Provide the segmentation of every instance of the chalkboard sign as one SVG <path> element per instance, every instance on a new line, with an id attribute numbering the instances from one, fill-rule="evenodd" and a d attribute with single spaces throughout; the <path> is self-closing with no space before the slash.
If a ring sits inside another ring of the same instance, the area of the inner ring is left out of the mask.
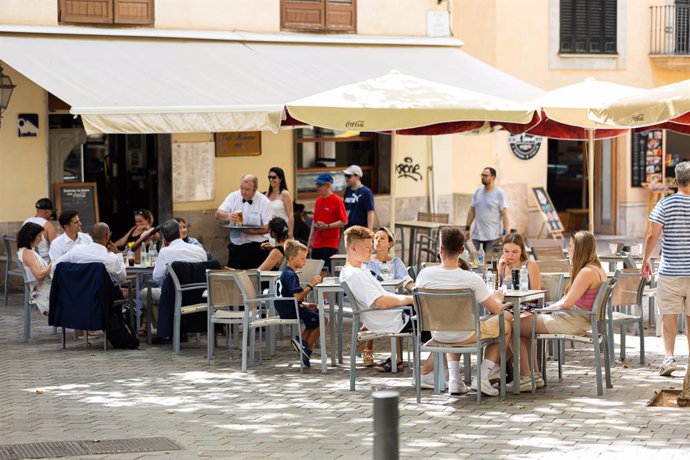
<path id="1" fill-rule="evenodd" d="M 564 227 L 561 221 L 549 195 L 543 187 L 533 187 L 532 189 L 545 222 L 544 223 L 548 229 L 548 230 L 553 236 L 562 237 L 562 233 L 564 232 Z"/>
<path id="2" fill-rule="evenodd" d="M 644 183 L 662 183 L 663 179 L 663 134 L 662 130 L 652 130 L 639 133 L 632 132 L 631 156 L 631 187 L 642 187 Z"/>
<path id="3" fill-rule="evenodd" d="M 59 213 L 69 210 L 74 210 L 78 212 L 80 220 L 82 224 L 82 232 L 89 232 L 92 226 L 99 221 L 97 186 L 95 182 L 82 183 L 72 182 L 55 184 L 55 190 L 56 206 Z"/>

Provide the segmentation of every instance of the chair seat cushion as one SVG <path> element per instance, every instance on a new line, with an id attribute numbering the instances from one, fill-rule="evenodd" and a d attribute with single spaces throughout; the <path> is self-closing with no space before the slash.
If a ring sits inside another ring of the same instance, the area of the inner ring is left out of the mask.
<path id="1" fill-rule="evenodd" d="M 181 314 L 186 315 L 184 314 L 198 313 L 196 312 L 206 311 L 207 309 L 207 304 L 205 303 L 198 303 L 200 304 L 186 305 L 181 307 Z"/>
<path id="2" fill-rule="evenodd" d="M 255 320 L 250 322 L 250 327 L 259 327 L 275 325 L 286 324 L 284 325 L 293 324 L 299 324 L 299 319 L 284 319 L 277 316 L 273 316 L 271 317 L 263 318 Z"/>
<path id="3" fill-rule="evenodd" d="M 565 334 L 537 334 L 535 338 L 542 340 L 555 339 L 576 341 L 586 343 L 593 343 L 593 338 L 590 336 L 592 335 L 584 336 Z"/>
<path id="4" fill-rule="evenodd" d="M 359 341 L 364 341 L 373 340 L 378 338 L 399 337 L 405 337 L 412 336 L 411 332 L 387 333 L 380 333 L 368 331 L 362 331 L 358 332 L 357 339 Z"/>
<path id="5" fill-rule="evenodd" d="M 613 321 L 628 321 L 635 322 L 639 321 L 639 316 L 632 315 L 620 312 L 613 312 Z"/>
<path id="6" fill-rule="evenodd" d="M 212 320 L 235 319 L 242 319 L 244 316 L 244 312 L 240 311 L 222 310 L 216 310 L 212 316 Z"/>

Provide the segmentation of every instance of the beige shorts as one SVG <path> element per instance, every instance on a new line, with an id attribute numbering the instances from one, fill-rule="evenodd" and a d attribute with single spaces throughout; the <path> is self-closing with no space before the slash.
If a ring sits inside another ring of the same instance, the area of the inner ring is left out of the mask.
<path id="1" fill-rule="evenodd" d="M 690 316 L 690 277 L 684 276 L 671 276 L 659 275 L 657 285 L 657 306 L 660 315 L 677 315 L 683 313 L 687 316 Z"/>
<path id="2" fill-rule="evenodd" d="M 498 338 L 500 333 L 500 327 L 499 318 L 497 315 L 493 315 L 484 321 L 480 321 L 480 334 L 482 339 L 489 339 Z M 506 341 L 511 337 L 512 329 L 511 321 L 504 318 L 504 330 Z M 471 337 L 462 342 L 462 344 L 474 344 L 476 341 L 476 334 L 473 333 Z"/>
<path id="3" fill-rule="evenodd" d="M 554 312 L 556 313 L 539 315 L 543 322 L 549 334 L 583 335 L 587 332 L 591 330 L 591 316 L 574 313 L 562 312 Z"/>

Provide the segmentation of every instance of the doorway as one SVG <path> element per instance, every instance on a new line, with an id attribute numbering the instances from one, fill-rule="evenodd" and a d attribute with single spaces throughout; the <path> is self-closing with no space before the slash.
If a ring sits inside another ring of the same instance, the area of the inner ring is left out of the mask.
<path id="1" fill-rule="evenodd" d="M 574 231 L 587 228 L 587 196 L 586 171 L 584 149 L 586 143 L 579 141 L 569 141 L 549 139 L 548 144 L 547 189 L 563 223 L 566 231 Z"/>

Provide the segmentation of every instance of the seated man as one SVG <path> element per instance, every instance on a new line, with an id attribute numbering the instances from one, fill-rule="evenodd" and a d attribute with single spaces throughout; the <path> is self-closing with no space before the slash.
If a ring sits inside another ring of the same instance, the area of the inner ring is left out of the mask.
<path id="1" fill-rule="evenodd" d="M 123 283 L 126 279 L 126 270 L 123 258 L 115 246 L 110 242 L 111 232 L 108 225 L 103 222 L 97 222 L 91 229 L 89 242 L 84 242 L 80 244 L 76 244 L 67 252 L 54 261 L 52 267 L 53 272 L 58 264 L 62 262 L 81 263 L 85 263 L 98 262 L 103 263 L 106 269 L 114 283 Z"/>
<path id="2" fill-rule="evenodd" d="M 161 225 L 160 232 L 163 239 L 163 244 L 155 264 L 152 275 L 152 279 L 157 285 L 161 285 L 167 273 L 167 266 L 173 262 L 177 261 L 184 262 L 204 262 L 208 259 L 203 247 L 184 242 L 181 236 L 180 229 L 180 225 L 176 219 L 170 219 Z M 143 311 L 144 301 L 147 295 L 147 290 L 143 289 L 137 296 L 137 312 L 139 315 Z M 161 294 L 161 287 L 155 287 L 151 289 L 151 297 L 154 304 L 159 301 Z M 146 334 L 146 320 L 142 320 L 142 324 L 138 332 L 140 334 Z"/>
<path id="3" fill-rule="evenodd" d="M 363 268 L 363 263 L 369 261 L 372 253 L 373 232 L 367 228 L 360 226 L 352 226 L 345 233 L 345 239 L 347 254 L 346 263 L 340 274 L 340 281 L 347 283 L 357 303 L 365 308 L 373 308 L 381 311 L 364 312 L 360 317 L 364 327 L 373 332 L 382 332 L 395 333 L 412 331 L 412 327 L 408 316 L 401 310 L 388 311 L 389 309 L 413 304 L 412 296 L 406 295 L 399 295 L 385 291 L 382 286 L 367 268 Z M 398 347 L 398 367 L 402 366 L 402 340 Z"/>
<path id="4" fill-rule="evenodd" d="M 306 367 L 310 367 L 310 358 L 314 344 L 320 335 L 319 314 L 316 305 L 302 302 L 306 295 L 314 289 L 314 285 L 321 282 L 321 275 L 316 275 L 306 286 L 306 290 L 301 287 L 296 271 L 302 269 L 306 263 L 307 247 L 298 241 L 290 240 L 285 244 L 285 256 L 287 260 L 287 267 L 282 271 L 277 284 L 277 294 L 282 297 L 293 297 L 297 300 L 299 318 L 306 326 L 301 338 L 295 337 L 291 339 L 292 347 L 299 353 Z M 296 314 L 293 301 L 275 301 L 275 308 L 281 318 L 294 319 Z"/>
<path id="5" fill-rule="evenodd" d="M 501 304 L 489 291 L 480 276 L 470 271 L 466 271 L 459 267 L 459 258 L 464 249 L 464 233 L 459 227 L 447 226 L 439 230 L 439 252 L 441 260 L 441 265 L 428 267 L 420 271 L 416 281 L 416 287 L 420 289 L 460 289 L 467 288 L 474 289 L 477 301 L 494 315 L 480 323 L 481 338 L 496 338 L 499 334 L 499 318 L 497 314 L 510 304 Z M 497 365 L 500 356 L 499 343 L 494 343 L 486 347 L 481 367 L 482 382 L 481 387 L 483 395 L 497 396 L 500 392 L 490 384 L 489 379 L 501 368 Z M 449 393 L 454 394 L 466 393 L 467 389 L 460 374 L 459 366 L 460 354 L 447 353 L 449 376 Z M 439 342 L 455 343 L 460 342 L 470 345 L 476 343 L 475 332 L 431 332 L 432 337 Z M 420 383 L 433 386 L 433 374 L 430 372 L 434 362 L 428 360 L 423 371 L 427 371 L 426 375 L 422 374 Z M 505 311 L 504 320 L 506 342 L 509 343 L 512 315 Z M 472 380 L 471 388 L 477 390 L 476 378 Z"/>
<path id="6" fill-rule="evenodd" d="M 50 245 L 49 252 L 49 257 L 51 261 L 55 261 L 70 250 L 77 245 L 92 243 L 92 238 L 87 234 L 81 233 L 81 222 L 77 211 L 71 210 L 66 210 L 61 213 L 58 219 L 60 224 L 64 231 L 64 233 L 53 240 Z M 53 268 L 56 267 L 54 263 Z"/>

